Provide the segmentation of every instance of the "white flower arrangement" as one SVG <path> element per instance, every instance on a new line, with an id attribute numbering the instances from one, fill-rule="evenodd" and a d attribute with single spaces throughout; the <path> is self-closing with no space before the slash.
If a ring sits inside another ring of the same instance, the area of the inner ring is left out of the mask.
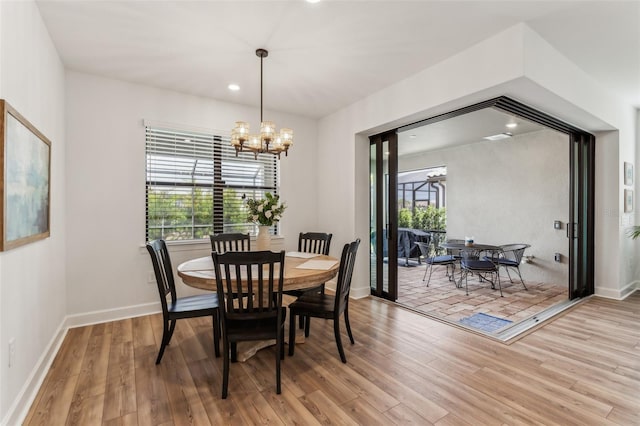
<path id="1" fill-rule="evenodd" d="M 273 195 L 270 193 L 266 193 L 264 199 L 247 199 L 246 203 L 249 212 L 248 215 L 248 220 L 261 225 L 271 226 L 282 218 L 282 214 L 286 208 L 286 203 L 279 204 L 279 195 Z"/>

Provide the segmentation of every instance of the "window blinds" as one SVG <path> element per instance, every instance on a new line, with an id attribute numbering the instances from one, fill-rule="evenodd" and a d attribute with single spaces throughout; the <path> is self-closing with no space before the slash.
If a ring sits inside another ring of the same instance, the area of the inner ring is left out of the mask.
<path id="1" fill-rule="evenodd" d="M 210 134 L 146 126 L 146 236 L 148 241 L 159 238 L 170 240 L 194 240 L 208 238 L 209 234 L 223 232 L 256 232 L 255 225 L 248 221 L 244 200 L 248 198 L 262 198 L 266 192 L 277 193 L 278 183 L 278 162 L 274 156 L 262 155 L 255 159 L 252 153 L 241 153 L 236 157 L 235 149 L 230 145 L 228 138 Z M 274 226 L 273 233 L 277 231 Z"/>

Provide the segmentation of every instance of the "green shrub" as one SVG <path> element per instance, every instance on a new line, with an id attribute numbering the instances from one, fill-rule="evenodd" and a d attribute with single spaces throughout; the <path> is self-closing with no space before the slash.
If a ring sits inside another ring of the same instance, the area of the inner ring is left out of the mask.
<path id="1" fill-rule="evenodd" d="M 401 228 L 411 228 L 412 226 L 412 214 L 410 210 L 405 208 L 403 208 L 398 211 L 398 227 Z"/>

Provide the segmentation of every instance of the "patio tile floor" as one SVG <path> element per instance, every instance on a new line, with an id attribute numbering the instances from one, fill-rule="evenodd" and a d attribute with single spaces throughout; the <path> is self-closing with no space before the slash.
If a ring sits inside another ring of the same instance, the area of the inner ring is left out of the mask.
<path id="1" fill-rule="evenodd" d="M 464 288 L 456 288 L 454 283 L 447 278 L 444 268 L 434 269 L 428 288 L 423 278 L 426 266 L 424 264 L 413 267 L 398 266 L 398 296 L 397 303 L 404 305 L 413 309 L 448 321 L 457 322 L 462 318 L 470 316 L 476 313 L 483 313 L 515 322 L 525 319 L 555 304 L 568 299 L 567 284 L 540 283 L 528 280 L 524 277 L 528 290 L 527 292 L 516 278 L 512 284 L 506 275 L 501 275 L 503 298 L 498 289 L 492 290 L 489 283 L 479 281 L 477 277 L 470 275 L 468 283 L 470 293 L 467 297 Z"/>

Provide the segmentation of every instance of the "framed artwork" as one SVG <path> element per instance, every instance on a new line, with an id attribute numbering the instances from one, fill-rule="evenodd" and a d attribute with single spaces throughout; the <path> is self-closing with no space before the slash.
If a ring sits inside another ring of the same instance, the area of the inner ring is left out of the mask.
<path id="1" fill-rule="evenodd" d="M 624 162 L 624 185 L 630 186 L 633 185 L 634 179 L 634 177 L 633 164 L 628 162 Z"/>
<path id="2" fill-rule="evenodd" d="M 632 212 L 633 210 L 633 190 L 629 189 L 625 189 L 624 192 L 624 211 L 625 213 Z"/>
<path id="3" fill-rule="evenodd" d="M 50 233 L 50 174 L 51 142 L 30 123 L 4 100 L 0 100 L 0 154 L 0 167 L 1 175 L 0 194 L 2 201 L 0 207 L 0 252 L 49 237 Z"/>

